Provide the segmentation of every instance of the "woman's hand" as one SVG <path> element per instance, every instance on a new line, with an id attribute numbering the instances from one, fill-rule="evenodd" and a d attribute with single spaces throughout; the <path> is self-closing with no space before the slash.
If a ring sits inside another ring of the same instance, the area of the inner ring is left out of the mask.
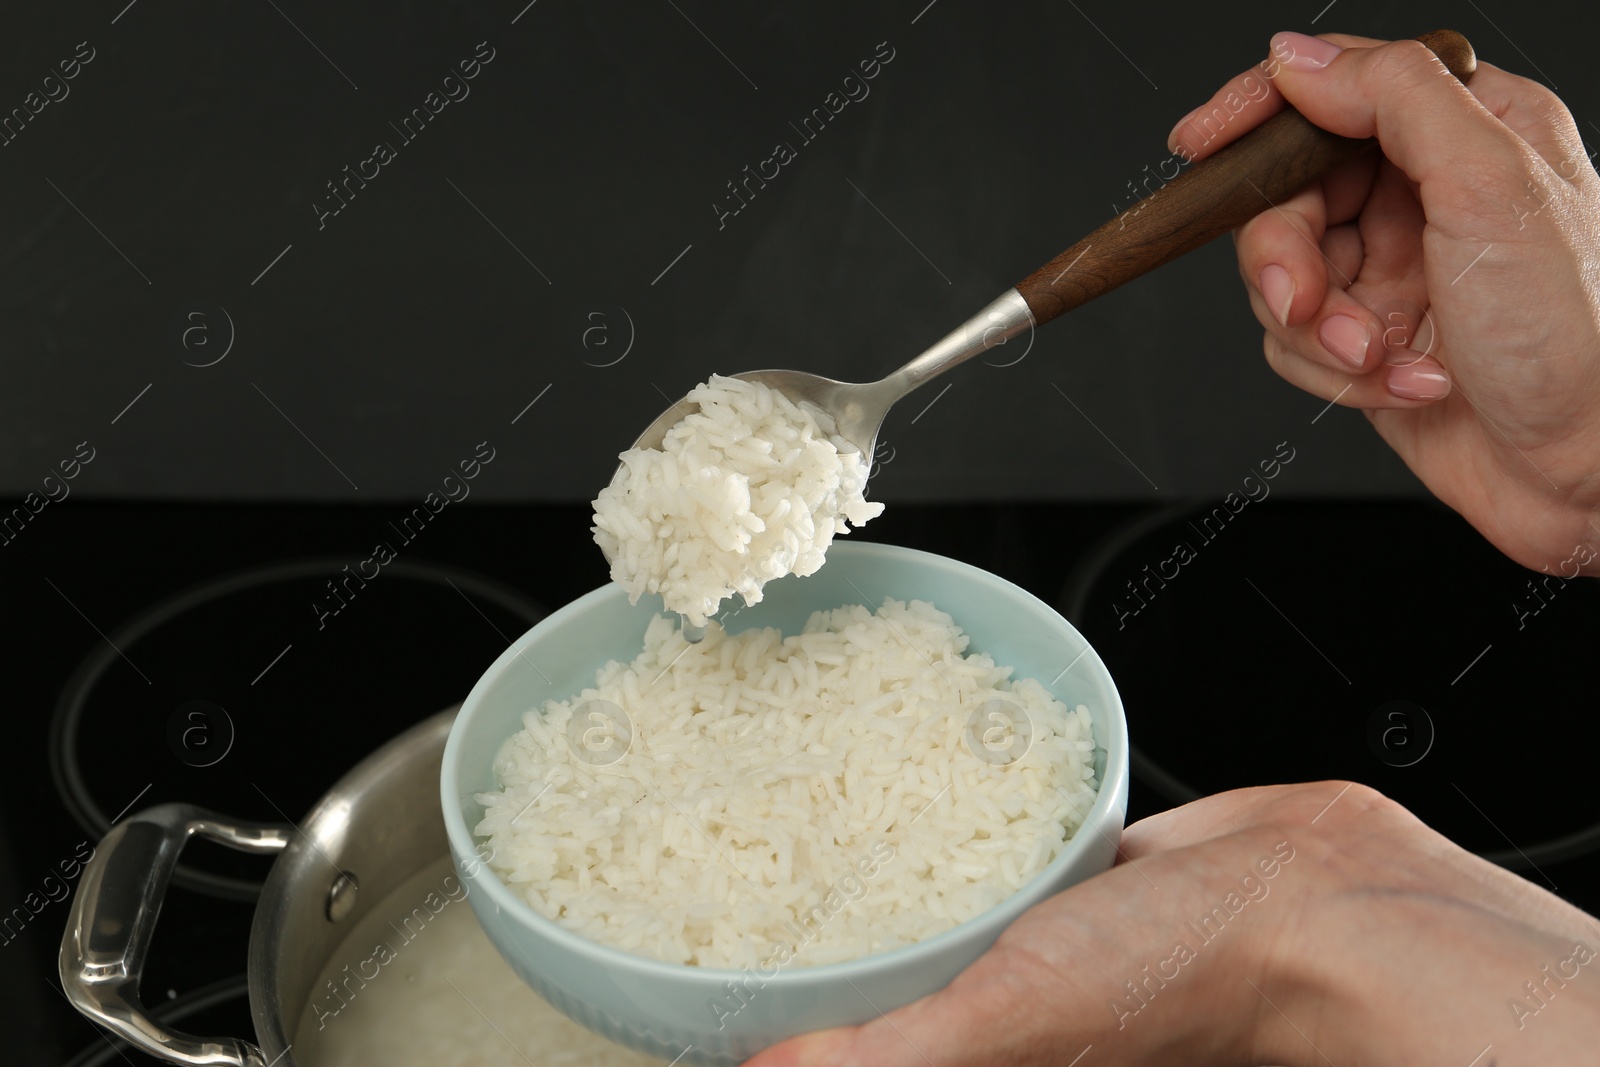
<path id="1" fill-rule="evenodd" d="M 1255 218 L 1235 232 L 1238 260 L 1254 311 L 1264 327 L 1267 362 L 1286 380 L 1320 397 L 1365 410 L 1379 432 L 1430 489 L 1516 562 L 1555 574 L 1600 573 L 1600 184 L 1569 112 L 1549 89 L 1480 61 L 1468 90 L 1419 42 L 1278 34 L 1267 63 L 1239 77 L 1175 128 L 1168 144 L 1185 158 L 1203 158 L 1281 109 L 1286 99 L 1317 125 L 1344 136 L 1378 138 L 1383 154 L 1371 153 Z"/>
<path id="2" fill-rule="evenodd" d="M 1600 1032 L 1600 928 L 1592 918 L 1532 884 L 1459 849 L 1397 805 L 1364 786 L 1326 782 L 1242 790 L 1212 796 L 1139 822 L 1124 832 L 1118 866 L 1039 905 L 1013 924 L 992 948 L 943 991 L 866 1024 L 794 1038 L 754 1058 L 747 1067 L 999 1067 L 1137 1064 L 1145 1067 L 1276 1064 L 1316 1067 L 1387 1063 L 1572 1064 L 1592 1062 L 1594 1036 Z"/>

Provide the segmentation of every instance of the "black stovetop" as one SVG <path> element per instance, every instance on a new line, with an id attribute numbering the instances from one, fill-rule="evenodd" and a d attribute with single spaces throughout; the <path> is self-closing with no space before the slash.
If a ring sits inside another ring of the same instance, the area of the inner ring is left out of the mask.
<path id="1" fill-rule="evenodd" d="M 350 766 L 388 737 L 460 699 L 507 642 L 537 618 L 606 580 L 584 505 L 461 508 L 404 543 L 389 526 L 395 507 L 119 505 L 76 502 L 45 514 L 0 556 L 0 581 L 13 651 L 0 778 L 0 1009 L 7 1048 L 28 1064 L 151 1063 L 114 1046 L 65 1003 L 54 968 L 79 860 L 121 812 L 178 799 L 264 822 L 298 817 Z M 1062 609 L 1097 646 L 1122 691 L 1136 752 L 1130 820 L 1194 795 L 1248 784 L 1336 777 L 1365 781 L 1400 799 L 1436 828 L 1593 912 L 1600 907 L 1600 838 L 1581 738 L 1593 705 L 1585 675 L 1600 595 L 1592 583 L 1545 582 L 1500 558 L 1454 516 L 1429 504 L 1269 501 L 1208 524 L 1211 506 L 1159 510 L 1114 504 L 896 505 L 855 536 L 932 550 L 990 569 Z M 196 845 L 158 926 L 143 993 L 191 1031 L 244 1036 L 250 1020 L 241 989 L 253 895 L 267 862 Z M 383 539 L 400 549 L 370 582 L 347 581 Z"/>

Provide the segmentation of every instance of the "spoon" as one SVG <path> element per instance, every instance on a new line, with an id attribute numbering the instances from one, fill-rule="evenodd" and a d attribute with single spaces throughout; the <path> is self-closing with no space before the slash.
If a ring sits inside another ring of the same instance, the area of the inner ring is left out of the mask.
<path id="1" fill-rule="evenodd" d="M 731 377 L 763 383 L 795 401 L 812 403 L 835 419 L 838 434 L 868 458 L 874 454 L 878 432 L 890 407 L 919 386 L 978 354 L 997 347 L 1228 232 L 1299 191 L 1343 163 L 1376 146 L 1376 138 L 1350 139 L 1324 131 L 1289 107 L 1159 187 L 1133 208 L 1110 220 L 1048 262 L 905 365 L 877 382 L 847 383 L 796 370 L 770 369 L 738 373 Z M 1460 81 L 1469 81 L 1477 65 L 1471 44 L 1458 32 L 1440 29 L 1419 37 Z M 686 415 L 688 407 L 680 400 L 649 425 L 632 447 L 660 449 L 667 432 Z"/>

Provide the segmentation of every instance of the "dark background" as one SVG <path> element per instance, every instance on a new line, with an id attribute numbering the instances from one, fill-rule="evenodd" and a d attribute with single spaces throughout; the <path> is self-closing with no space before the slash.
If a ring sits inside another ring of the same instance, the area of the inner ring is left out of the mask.
<path id="1" fill-rule="evenodd" d="M 8 674 L 0 774 L 0 916 L 101 830 L 68 785 L 55 747 L 74 694 L 83 695 L 78 770 L 103 820 L 124 807 L 184 799 L 250 820 L 296 818 L 382 739 L 456 701 L 528 621 L 606 580 L 586 510 L 621 449 L 673 397 L 712 372 L 784 365 L 857 380 L 886 373 L 1125 203 L 1126 184 L 1163 159 L 1166 130 L 1228 77 L 1263 57 L 1272 31 L 1334 29 L 1392 38 L 1446 25 L 1465 32 L 1485 59 L 1556 86 L 1591 136 L 1600 98 L 1582 63 L 1600 13 L 1471 3 L 1101 4 L 710 5 L 705 3 L 434 5 L 174 4 L 117 1 L 0 14 L 0 116 L 86 39 L 97 55 L 0 155 L 0 487 L 9 508 L 87 440 L 95 460 L 0 552 Z M 1537 606 L 1523 572 L 1435 504 L 1354 411 L 1330 410 L 1268 372 L 1227 244 L 1221 241 L 1043 329 L 1021 363 L 964 367 L 891 414 L 871 491 L 890 510 L 854 536 L 933 550 L 991 569 L 1054 604 L 1091 638 L 1118 680 L 1137 747 L 1131 819 L 1217 789 L 1274 781 L 1351 777 L 1385 789 L 1447 835 L 1593 911 L 1600 908 L 1592 755 L 1582 744 L 1600 593 L 1586 581 Z M 173 887 L 145 982 L 146 1000 L 177 1010 L 232 991 L 232 1013 L 186 1020 L 198 1032 L 245 1034 L 251 1021 L 237 1001 L 252 902 Z M 55 990 L 54 962 L 70 902 L 61 901 L 0 947 L 0 1036 L 21 1063 L 124 1062 Z M 497 458 L 372 587 L 321 630 L 309 603 L 486 439 Z M 1118 626 L 1133 581 L 1284 440 L 1296 449 L 1265 503 L 1254 504 L 1147 606 Z M 172 717 L 197 699 L 226 710 L 235 745 L 221 762 L 198 768 L 170 743 Z M 885 40 L 896 57 L 812 144 L 788 130 Z M 496 56 L 410 145 L 389 130 L 483 40 Z M 397 159 L 321 231 L 311 204 L 384 139 Z M 800 155 L 721 231 L 712 205 L 782 139 Z M 242 572 L 239 586 L 149 629 L 152 606 Z M 265 863 L 201 849 L 196 869 L 259 879 Z M 1403 744 L 1374 744 L 1372 730 L 1399 721 Z"/>
<path id="2" fill-rule="evenodd" d="M 1272 31 L 1337 29 L 1389 38 L 1449 25 L 1466 33 L 1486 59 L 1558 86 L 1587 134 L 1600 110 L 1585 51 L 1600 14 L 1574 7 L 1557 27 L 1545 13 L 1506 4 L 1337 2 L 1312 26 L 1322 4 L 977 4 L 960 0 L 882 4 L 539 3 L 338 5 L 114 2 L 10 8 L 0 34 L 0 109 L 10 110 L 85 39 L 97 56 L 0 154 L 1 490 L 21 494 L 87 438 L 99 453 L 73 490 L 85 498 L 419 500 L 480 439 L 507 445 L 516 457 L 473 488 L 480 500 L 590 500 L 637 429 L 707 374 L 778 365 L 856 380 L 888 372 L 1127 203 L 1128 186 L 1166 158 L 1166 131 L 1230 76 L 1264 57 Z M 1132 499 L 1221 493 L 1319 403 L 1268 372 L 1227 242 L 1219 242 L 1044 329 L 1022 363 L 959 370 L 947 395 L 912 425 L 942 384 L 906 401 L 883 430 L 896 458 L 878 482 L 885 500 Z M 1335 411 L 1284 493 L 1416 494 L 1415 483 L 1354 412 Z M 391 129 L 484 40 L 496 58 L 409 144 Z M 811 144 L 790 129 L 886 40 L 896 56 Z M 721 229 L 712 204 L 784 139 L 800 156 Z M 386 139 L 399 156 L 321 230 L 312 203 Z"/>

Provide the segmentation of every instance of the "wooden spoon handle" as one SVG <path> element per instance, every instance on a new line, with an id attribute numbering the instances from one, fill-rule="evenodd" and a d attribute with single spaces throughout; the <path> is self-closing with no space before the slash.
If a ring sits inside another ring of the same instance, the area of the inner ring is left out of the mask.
<path id="1" fill-rule="evenodd" d="M 1376 145 L 1376 139 L 1347 139 L 1319 128 L 1290 107 L 1157 189 L 1136 207 L 1124 212 L 1055 257 L 1015 286 L 1040 325 L 1190 251 L 1239 226 L 1327 174 L 1331 169 Z M 1477 65 L 1472 47 L 1461 34 L 1443 29 L 1419 37 L 1460 81 L 1468 82 Z"/>

